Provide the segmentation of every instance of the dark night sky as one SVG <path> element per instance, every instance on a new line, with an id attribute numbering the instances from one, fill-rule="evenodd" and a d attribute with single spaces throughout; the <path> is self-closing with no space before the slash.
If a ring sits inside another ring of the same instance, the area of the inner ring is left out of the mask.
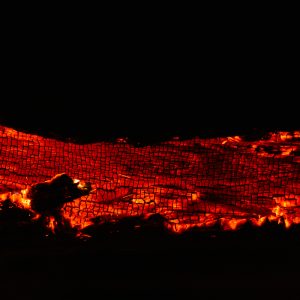
<path id="1" fill-rule="evenodd" d="M 254 128 L 263 129 L 290 129 L 297 128 L 298 118 L 293 96 L 283 87 L 279 87 L 275 84 L 264 83 L 265 87 L 237 80 L 233 83 L 226 79 L 222 80 L 213 78 L 209 81 L 202 80 L 192 83 L 188 80 L 193 76 L 184 79 L 182 76 L 173 80 L 169 78 L 163 83 L 153 83 L 148 77 L 143 82 L 137 77 L 132 84 L 130 79 L 122 81 L 114 79 L 108 83 L 100 82 L 91 86 L 85 82 L 78 88 L 79 81 L 69 82 L 62 88 L 53 87 L 49 93 L 41 87 L 36 94 L 29 91 L 19 91 L 9 97 L 2 96 L 2 107 L 0 117 L 2 123 L 27 129 L 41 129 L 47 131 L 53 131 L 63 135 L 82 135 L 101 138 L 127 136 L 139 139 L 177 135 L 194 135 L 210 132 L 229 134 Z"/>
<path id="2" fill-rule="evenodd" d="M 55 44 L 41 42 L 33 53 L 30 49 L 17 52 L 10 51 L 3 73 L 0 94 L 1 103 L 0 116 L 0 123 L 31 130 L 40 129 L 46 132 L 51 131 L 64 136 L 85 136 L 103 138 L 126 136 L 138 139 L 151 139 L 168 137 L 176 135 L 189 136 L 212 132 L 226 134 L 234 134 L 244 130 L 261 129 L 291 129 L 298 128 L 298 114 L 295 100 L 299 98 L 298 85 L 292 71 L 295 64 L 292 44 L 278 40 L 278 30 L 272 41 L 270 34 L 252 35 L 236 31 L 231 37 L 219 27 L 207 37 L 201 36 L 202 43 L 198 43 L 195 35 L 188 36 L 187 31 L 179 38 L 177 30 L 175 35 L 161 33 L 151 39 L 143 33 L 134 35 L 131 39 L 126 35 L 115 37 L 114 41 L 102 43 L 100 48 L 87 39 L 82 45 L 64 45 L 60 42 Z"/>
<path id="3" fill-rule="evenodd" d="M 238 71 L 237 65 L 231 66 L 231 72 L 228 65 L 223 67 L 208 65 L 204 71 L 195 71 L 191 65 L 174 69 L 161 67 L 160 62 L 151 67 L 146 64 L 138 70 L 137 65 L 132 65 L 131 70 L 122 74 L 116 69 L 109 75 L 91 72 L 90 68 L 83 68 L 73 71 L 69 70 L 65 73 L 59 69 L 41 73 L 12 79 L 1 93 L 1 106 L 0 121 L 21 127 L 49 129 L 64 134 L 79 134 L 105 136 L 116 136 L 125 135 L 141 137 L 159 135 L 198 134 L 204 131 L 226 131 L 260 128 L 288 129 L 297 127 L 298 121 L 296 105 L 297 89 L 292 76 L 287 75 L 283 68 L 276 70 L 257 66 L 251 67 L 245 63 Z"/>

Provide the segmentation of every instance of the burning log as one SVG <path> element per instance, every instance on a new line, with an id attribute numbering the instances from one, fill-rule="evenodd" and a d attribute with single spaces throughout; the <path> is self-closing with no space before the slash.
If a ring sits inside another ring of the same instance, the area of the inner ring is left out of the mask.
<path id="1" fill-rule="evenodd" d="M 289 133 L 284 132 L 270 133 L 263 139 L 247 139 L 243 137 L 195 138 L 188 140 L 176 139 L 153 145 L 137 147 L 126 142 L 102 142 L 91 144 L 78 144 L 50 139 L 23 133 L 0 126 L 0 201 L 10 198 L 12 202 L 45 218 L 54 218 L 54 222 L 63 224 L 65 220 L 70 220 L 70 224 L 78 229 L 83 229 L 92 224 L 92 219 L 99 218 L 105 222 L 111 222 L 130 217 L 144 217 L 150 214 L 159 215 L 167 220 L 161 224 L 178 234 L 195 227 L 208 228 L 219 224 L 223 230 L 237 230 L 247 220 L 254 226 L 261 226 L 267 220 L 278 223 L 284 221 L 286 227 L 290 227 L 294 224 L 300 224 L 300 164 L 300 131 Z M 82 178 L 90 183 L 83 186 L 71 178 Z M 91 183 L 96 191 L 91 193 Z M 59 174 L 47 181 L 53 174 Z"/>

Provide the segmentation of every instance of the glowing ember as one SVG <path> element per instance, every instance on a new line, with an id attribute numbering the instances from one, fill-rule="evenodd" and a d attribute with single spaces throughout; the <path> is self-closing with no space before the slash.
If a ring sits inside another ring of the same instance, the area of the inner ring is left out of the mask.
<path id="1" fill-rule="evenodd" d="M 20 193 L 16 192 L 12 193 L 13 192 L 9 192 L 1 194 L 0 195 L 0 201 L 4 201 L 5 200 L 10 199 L 10 201 L 18 207 L 22 209 L 31 209 L 31 199 L 27 198 L 27 189 L 25 190 L 21 190 Z"/>
<path id="2" fill-rule="evenodd" d="M 104 142 L 84 145 L 63 142 L 34 135 L 26 134 L 4 127 L 0 127 L 0 202 L 8 198 L 19 207 L 30 210 L 30 199 L 26 198 L 28 186 L 45 181 L 60 173 L 67 173 L 77 184 L 84 186 L 86 181 L 92 184 L 92 193 L 64 205 L 63 216 L 71 221 L 72 226 L 80 229 L 92 224 L 92 219 L 98 217 L 102 220 L 113 221 L 130 216 L 138 216 L 146 218 L 154 214 L 161 214 L 165 219 L 165 226 L 174 232 L 181 233 L 193 227 L 209 227 L 218 225 L 225 230 L 237 230 L 248 222 L 255 226 L 262 226 L 267 220 L 281 224 L 288 228 L 293 224 L 300 224 L 300 167 L 300 131 L 270 133 L 267 138 L 256 141 L 248 141 L 239 136 L 203 139 L 197 137 L 183 141 L 176 139 L 153 146 L 138 147 L 128 144 L 126 139 L 120 139 L 113 143 Z M 50 227 L 54 229 L 56 220 L 49 220 Z"/>

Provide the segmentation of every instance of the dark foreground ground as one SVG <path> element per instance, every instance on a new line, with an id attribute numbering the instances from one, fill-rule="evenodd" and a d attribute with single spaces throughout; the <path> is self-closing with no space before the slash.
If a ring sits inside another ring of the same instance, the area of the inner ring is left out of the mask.
<path id="1" fill-rule="evenodd" d="M 236 232 L 219 232 L 189 233 L 181 235 L 171 235 L 165 232 L 118 232 L 100 235 L 87 240 L 60 236 L 44 238 L 31 237 L 27 234 L 18 236 L 8 235 L 1 237 L 0 256 L 0 269 L 1 279 L 0 283 L 1 299 L 167 299 L 298 299 L 300 272 L 300 248 L 299 229 L 284 230 L 279 226 L 267 226 L 262 229 L 242 229 Z"/>

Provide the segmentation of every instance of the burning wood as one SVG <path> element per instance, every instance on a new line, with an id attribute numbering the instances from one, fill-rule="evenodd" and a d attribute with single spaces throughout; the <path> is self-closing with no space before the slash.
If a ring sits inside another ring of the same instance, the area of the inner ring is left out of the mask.
<path id="1" fill-rule="evenodd" d="M 285 132 L 271 133 L 261 140 L 247 139 L 240 136 L 202 139 L 197 137 L 183 141 L 176 139 L 151 146 L 137 147 L 129 144 L 125 141 L 113 143 L 106 142 L 82 145 L 74 144 L 22 133 L 8 128 L 3 127 L 0 131 L 0 183 L 4 187 L 0 200 L 5 200 L 8 196 L 15 203 L 21 203 L 23 207 L 47 218 L 54 224 L 69 219 L 72 226 L 82 229 L 92 224 L 95 219 L 116 222 L 129 217 L 147 218 L 152 215 L 161 215 L 164 219 L 164 226 L 174 232 L 183 232 L 191 228 L 218 226 L 227 230 L 236 230 L 245 224 L 250 222 L 253 226 L 260 226 L 268 220 L 273 222 L 282 223 L 287 227 L 300 223 L 300 154 L 300 132 L 289 133 Z M 82 185 L 71 178 L 81 178 L 90 184 Z M 58 174 L 53 179 L 48 180 L 54 174 Z M 95 191 L 91 194 L 91 185 Z"/>

